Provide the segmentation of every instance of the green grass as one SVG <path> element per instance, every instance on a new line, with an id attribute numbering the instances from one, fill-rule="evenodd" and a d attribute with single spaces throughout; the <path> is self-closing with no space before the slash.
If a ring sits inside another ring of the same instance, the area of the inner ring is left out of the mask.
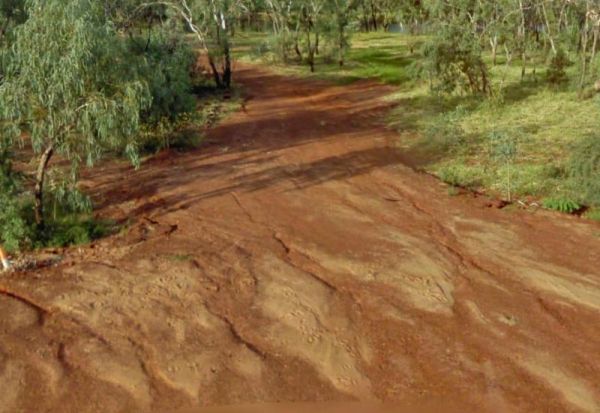
<path id="1" fill-rule="evenodd" d="M 243 61 L 258 62 L 268 62 L 270 67 L 279 73 L 332 81 L 341 84 L 346 84 L 355 81 L 368 78 L 375 78 L 389 84 L 400 85 L 411 80 L 410 71 L 411 60 L 410 49 L 410 43 L 420 44 L 425 37 L 411 37 L 378 33 L 363 34 L 361 33 L 354 35 L 352 40 L 353 46 L 346 57 L 346 64 L 341 69 L 336 62 L 327 60 L 326 51 L 317 57 L 316 72 L 311 74 L 308 66 L 299 62 L 293 62 L 286 65 L 273 61 L 272 54 L 268 52 L 267 44 L 269 37 L 263 33 L 240 33 L 236 39 L 236 50 L 235 55 Z M 260 53 L 261 49 L 265 49 L 268 53 Z"/>
<path id="2" fill-rule="evenodd" d="M 600 208 L 594 208 L 596 209 L 591 209 L 584 214 L 585 217 L 592 220 L 600 222 Z"/>

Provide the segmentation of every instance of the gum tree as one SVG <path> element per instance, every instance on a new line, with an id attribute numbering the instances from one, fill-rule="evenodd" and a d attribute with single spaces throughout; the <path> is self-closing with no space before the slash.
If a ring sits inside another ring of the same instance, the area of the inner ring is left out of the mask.
<path id="1" fill-rule="evenodd" d="M 206 55 L 217 87 L 229 88 L 231 84 L 232 72 L 231 40 L 236 22 L 240 19 L 241 13 L 247 10 L 246 2 L 242 0 L 167 0 L 163 1 L 155 1 L 141 2 L 134 10 L 134 16 L 153 6 L 164 6 L 172 13 L 173 17 L 180 19 L 184 22 L 185 26 L 195 37 L 201 49 Z"/>
<path id="2" fill-rule="evenodd" d="M 50 160 L 56 154 L 70 161 L 73 179 L 81 164 L 93 165 L 106 150 L 124 150 L 135 162 L 136 158 L 136 138 L 141 110 L 149 105 L 150 100 L 146 84 L 137 75 L 137 62 L 132 61 L 114 27 L 107 20 L 102 3 L 95 0 L 31 0 L 29 4 L 27 21 L 16 29 L 14 42 L 11 47 L 4 81 L 0 86 L 0 114 L 3 120 L 3 141 L 20 140 L 22 144 L 29 141 L 37 158 L 37 170 L 35 175 L 34 202 L 35 220 L 39 230 L 44 228 L 44 185 Z"/>

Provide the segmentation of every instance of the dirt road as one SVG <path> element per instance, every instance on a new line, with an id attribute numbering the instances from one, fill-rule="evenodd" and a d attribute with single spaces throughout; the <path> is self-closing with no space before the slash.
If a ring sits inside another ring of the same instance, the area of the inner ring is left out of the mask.
<path id="1" fill-rule="evenodd" d="M 400 137 L 380 124 L 389 104 L 382 99 L 393 90 L 369 81 L 342 87 L 282 77 L 247 67 L 237 75 L 250 96 L 245 108 L 209 133 L 208 144 L 194 152 L 161 154 L 136 172 L 124 165 L 107 165 L 87 180 L 103 215 L 131 219 L 131 225 L 120 234 L 85 248 L 68 250 L 61 265 L 35 272 L 11 274 L 0 278 L 0 411 L 100 412 L 169 411 L 200 406 L 266 402 L 334 401 L 441 402 L 475 412 L 600 412 L 600 226 L 571 217 L 487 208 L 485 200 L 466 196 L 452 197 L 442 184 L 403 165 L 402 154 L 393 149 Z"/>

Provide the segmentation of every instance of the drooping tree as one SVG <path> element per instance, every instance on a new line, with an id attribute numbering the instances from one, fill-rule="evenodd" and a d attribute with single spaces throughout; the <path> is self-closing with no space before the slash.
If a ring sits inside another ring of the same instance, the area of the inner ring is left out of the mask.
<path id="1" fill-rule="evenodd" d="M 84 164 L 93 165 L 107 150 L 124 150 L 132 160 L 136 161 L 136 140 L 141 110 L 150 104 L 148 88 L 138 72 L 138 62 L 133 61 L 115 27 L 106 18 L 106 11 L 102 3 L 94 0 L 30 0 L 27 21 L 15 30 L 15 38 L 10 50 L 4 81 L 0 86 L 0 114 L 3 120 L 3 134 L 1 138 L 4 142 L 19 140 L 29 142 L 37 158 L 37 171 L 35 175 L 34 201 L 35 219 L 39 229 L 44 227 L 44 185 L 50 160 L 56 154 L 70 161 L 72 178 L 76 177 L 79 166 Z"/>

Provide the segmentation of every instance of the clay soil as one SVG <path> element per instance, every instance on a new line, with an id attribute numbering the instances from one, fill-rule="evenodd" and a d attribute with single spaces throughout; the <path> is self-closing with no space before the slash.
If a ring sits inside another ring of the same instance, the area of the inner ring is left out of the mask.
<path id="1" fill-rule="evenodd" d="M 124 163 L 109 163 L 87 175 L 84 184 L 91 191 L 101 214 L 128 223 L 120 233 L 87 246 L 66 250 L 59 265 L 0 276 L 0 412 L 98 412 L 193 411 L 200 407 L 269 403 L 372 402 L 435 404 L 471 412 L 600 412 L 600 226 L 577 218 L 548 213 L 493 208 L 483 197 L 451 195 L 442 183 L 407 166 L 409 157 L 396 149 L 401 138 L 382 124 L 390 104 L 384 99 L 394 89 L 369 81 L 342 86 L 284 77 L 253 67 L 245 67 L 236 74 L 248 97 L 245 107 L 209 132 L 204 146 L 188 153 L 167 151 L 149 160 L 136 172 Z"/>

